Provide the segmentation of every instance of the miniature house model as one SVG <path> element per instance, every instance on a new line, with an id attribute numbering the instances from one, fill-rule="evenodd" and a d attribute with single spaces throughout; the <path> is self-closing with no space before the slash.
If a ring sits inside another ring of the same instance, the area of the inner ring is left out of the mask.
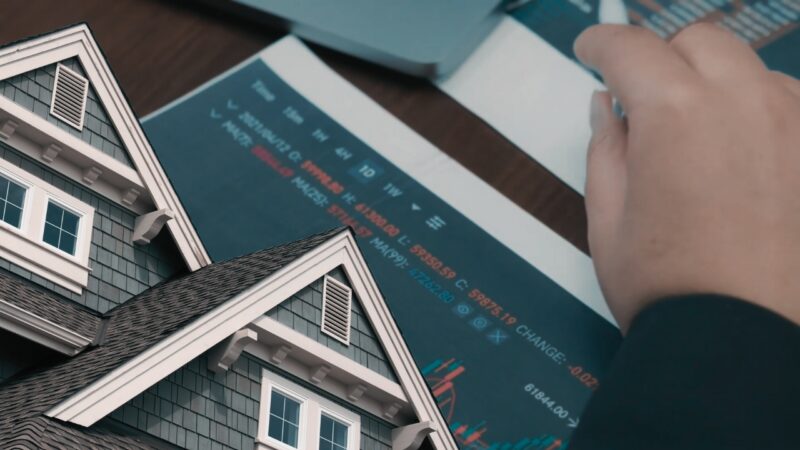
<path id="1" fill-rule="evenodd" d="M 309 450 L 456 449 L 456 445 L 348 229 L 336 229 L 223 262 L 212 263 L 87 26 L 81 25 L 0 47 L 0 337 L 0 448 L 149 448 Z"/>

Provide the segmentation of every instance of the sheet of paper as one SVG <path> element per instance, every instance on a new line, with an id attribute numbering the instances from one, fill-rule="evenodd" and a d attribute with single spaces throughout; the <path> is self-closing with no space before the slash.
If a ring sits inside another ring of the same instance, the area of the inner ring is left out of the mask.
<path id="1" fill-rule="evenodd" d="M 345 223 L 355 229 L 362 252 L 377 280 L 419 366 L 429 382 L 458 442 L 465 448 L 565 449 L 586 400 L 598 385 L 621 339 L 598 288 L 589 258 L 408 128 L 323 64 L 295 38 L 288 37 L 145 119 L 144 128 L 213 260 L 220 260 L 294 239 Z"/>
<path id="2" fill-rule="evenodd" d="M 498 27 L 456 72 L 437 83 L 440 88 L 484 120 L 575 190 L 583 194 L 585 179 L 585 156 L 590 134 L 588 123 L 588 104 L 592 92 L 604 86 L 573 59 L 572 44 L 582 30 L 597 23 L 597 0 L 566 0 L 562 1 L 532 1 L 504 19 Z M 693 22 L 701 20 L 717 23 L 729 29 L 755 48 L 770 67 L 800 78 L 800 1 L 796 0 L 706 0 L 666 1 L 625 0 L 631 23 L 644 26 L 667 38 Z"/>

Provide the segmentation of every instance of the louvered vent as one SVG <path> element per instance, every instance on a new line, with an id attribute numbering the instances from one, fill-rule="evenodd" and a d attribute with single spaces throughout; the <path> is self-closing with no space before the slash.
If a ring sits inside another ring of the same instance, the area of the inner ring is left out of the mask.
<path id="1" fill-rule="evenodd" d="M 56 72 L 51 108 L 51 114 L 79 130 L 83 129 L 84 116 L 89 83 L 87 79 L 81 76 L 75 72 L 60 64 L 58 64 Z"/>
<path id="2" fill-rule="evenodd" d="M 323 332 L 338 340 L 348 346 L 349 344 L 352 290 L 348 286 L 329 276 L 325 276 L 324 280 L 323 291 L 322 324 L 321 328 Z"/>

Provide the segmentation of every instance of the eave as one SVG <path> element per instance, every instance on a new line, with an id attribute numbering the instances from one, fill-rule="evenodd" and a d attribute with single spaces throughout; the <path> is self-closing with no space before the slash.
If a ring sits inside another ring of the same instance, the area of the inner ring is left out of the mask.
<path id="1" fill-rule="evenodd" d="M 0 328 L 7 330 L 67 356 L 73 356 L 87 347 L 92 342 L 93 337 L 84 336 L 12 304 L 0 298 Z"/>

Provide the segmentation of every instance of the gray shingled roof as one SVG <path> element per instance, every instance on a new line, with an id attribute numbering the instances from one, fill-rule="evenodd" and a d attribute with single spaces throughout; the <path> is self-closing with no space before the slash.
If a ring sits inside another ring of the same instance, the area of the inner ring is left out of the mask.
<path id="1" fill-rule="evenodd" d="M 59 429 L 61 435 L 68 435 L 79 440 L 91 435 L 91 431 L 43 417 L 43 413 L 109 372 L 146 350 L 211 310 L 267 277 L 347 228 L 338 228 L 304 239 L 207 266 L 197 271 L 155 286 L 109 312 L 110 323 L 103 345 L 86 350 L 78 355 L 55 363 L 0 387 L 0 448 L 9 448 L 11 443 L 32 442 L 30 437 L 21 441 L 21 434 L 42 433 L 46 430 L 52 440 L 55 435 L 49 431 Z M 59 446 L 70 446 L 70 441 L 64 440 Z"/>
<path id="2" fill-rule="evenodd" d="M 42 416 L 38 416 L 25 422 L 15 429 L 13 437 L 3 441 L 3 449 L 40 449 L 44 448 L 61 449 L 69 448 L 75 449 L 116 450 L 122 449 L 139 450 L 173 449 L 177 447 L 140 432 L 121 432 L 113 427 L 101 421 L 90 428 L 81 428 Z"/>
<path id="3" fill-rule="evenodd" d="M 0 271 L 0 299 L 29 312 L 90 339 L 94 338 L 101 320 L 94 312 L 71 301 L 62 298 L 54 293 L 39 288 L 28 282 L 22 280 L 13 275 Z"/>

